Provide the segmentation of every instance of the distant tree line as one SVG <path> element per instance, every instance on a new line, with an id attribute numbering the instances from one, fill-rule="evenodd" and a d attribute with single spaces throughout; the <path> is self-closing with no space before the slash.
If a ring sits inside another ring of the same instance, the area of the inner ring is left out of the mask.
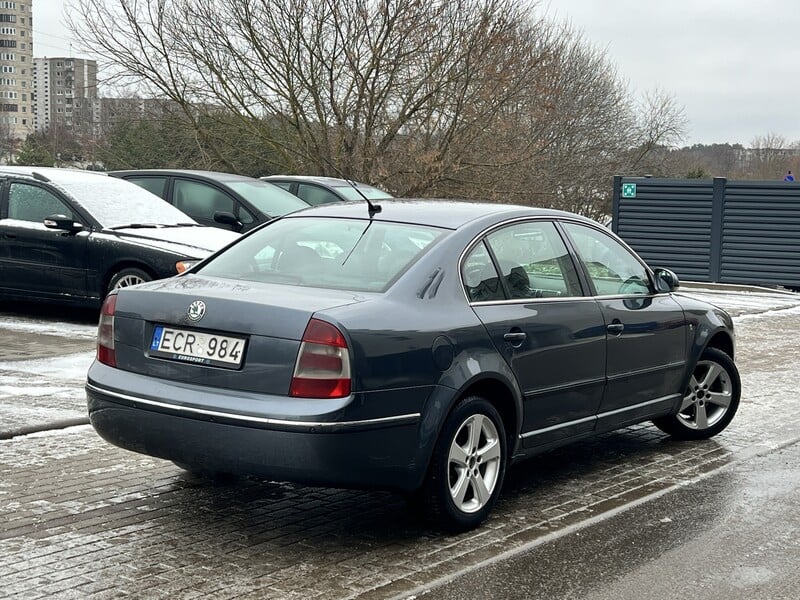
<path id="1" fill-rule="evenodd" d="M 279 172 L 342 175 L 383 187 L 397 195 L 475 198 L 560 208 L 599 218 L 608 213 L 612 174 L 688 177 L 778 177 L 794 164 L 786 143 L 774 135 L 756 139 L 751 149 L 723 144 L 677 148 L 687 126 L 683 111 L 670 94 L 656 89 L 635 100 L 604 52 L 592 46 L 574 28 L 541 16 L 536 3 L 511 0 L 196 0 L 71 0 L 68 4 L 72 30 L 101 61 L 105 88 L 147 100 L 147 111 L 137 104 L 105 120 L 99 136 L 52 127 L 47 133 L 30 136 L 18 150 L 18 162 L 29 164 L 66 164 L 76 161 L 109 169 L 161 167 L 214 169 L 257 176 Z"/>
<path id="2" fill-rule="evenodd" d="M 108 168 L 155 166 L 203 167 L 255 175 L 277 172 L 343 175 L 384 187 L 398 195 L 479 198 L 569 209 L 595 217 L 607 213 L 611 175 L 649 169 L 659 149 L 675 147 L 686 125 L 682 110 L 665 92 L 655 90 L 636 102 L 604 52 L 591 46 L 571 27 L 542 16 L 535 3 L 510 0 L 122 0 L 70 0 L 71 29 L 93 55 L 104 57 L 105 86 L 133 89 L 143 98 L 162 98 L 171 109 L 157 118 L 120 119 L 104 133 L 94 153 Z"/>

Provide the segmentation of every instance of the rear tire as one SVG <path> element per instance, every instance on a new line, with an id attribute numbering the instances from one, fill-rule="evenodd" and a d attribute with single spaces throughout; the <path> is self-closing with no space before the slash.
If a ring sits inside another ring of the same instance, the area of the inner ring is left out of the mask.
<path id="1" fill-rule="evenodd" d="M 154 278 L 151 275 L 142 269 L 130 267 L 131 268 L 125 268 L 116 273 L 111 279 L 108 287 L 107 292 L 118 289 L 150 281 Z"/>
<path id="2" fill-rule="evenodd" d="M 654 419 L 654 424 L 661 430 L 678 439 L 689 440 L 707 439 L 716 435 L 726 428 L 735 415 L 740 401 L 741 387 L 739 372 L 733 360 L 722 351 L 714 348 L 706 348 L 695 366 L 683 399 L 679 412 L 675 415 Z"/>
<path id="3" fill-rule="evenodd" d="M 425 484 L 422 492 L 427 501 L 429 515 L 437 526 L 452 532 L 465 531 L 476 527 L 486 520 L 500 493 L 507 464 L 507 445 L 502 418 L 492 404 L 480 396 L 470 396 L 460 401 L 447 418 L 437 441 Z"/>

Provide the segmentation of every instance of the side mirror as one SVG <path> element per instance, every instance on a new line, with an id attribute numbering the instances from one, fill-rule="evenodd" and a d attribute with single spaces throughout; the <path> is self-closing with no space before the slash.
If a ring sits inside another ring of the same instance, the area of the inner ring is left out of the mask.
<path id="1" fill-rule="evenodd" d="M 242 222 L 237 219 L 233 213 L 224 211 L 218 211 L 214 213 L 213 218 L 215 222 L 232 227 L 236 232 L 241 232 L 243 226 Z"/>
<path id="2" fill-rule="evenodd" d="M 44 227 L 51 229 L 68 231 L 72 233 L 80 231 L 83 229 L 83 225 L 62 214 L 57 214 L 46 217 L 43 221 Z"/>
<path id="3" fill-rule="evenodd" d="M 655 283 L 658 292 L 673 292 L 679 288 L 680 284 L 678 276 L 671 270 L 663 268 L 654 268 Z"/>

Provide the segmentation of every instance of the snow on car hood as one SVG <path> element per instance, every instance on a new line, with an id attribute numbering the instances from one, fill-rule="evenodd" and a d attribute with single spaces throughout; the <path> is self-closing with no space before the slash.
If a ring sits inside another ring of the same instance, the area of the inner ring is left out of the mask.
<path id="1" fill-rule="evenodd" d="M 200 257 L 205 257 L 240 237 L 238 233 L 214 227 L 196 226 L 180 226 L 178 227 L 135 228 L 115 229 L 112 234 L 127 240 L 184 254 L 196 255 Z"/>

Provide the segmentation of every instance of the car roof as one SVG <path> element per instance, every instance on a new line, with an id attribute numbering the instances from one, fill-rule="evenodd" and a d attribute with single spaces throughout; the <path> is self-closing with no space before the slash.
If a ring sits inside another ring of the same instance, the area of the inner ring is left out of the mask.
<path id="1" fill-rule="evenodd" d="M 106 173 L 86 170 L 63 168 L 31 166 L 5 166 L 0 166 L 0 175 L 9 175 L 24 176 L 55 183 L 73 183 L 82 181 L 93 180 L 98 177 L 105 177 Z"/>
<path id="2" fill-rule="evenodd" d="M 357 186 L 363 186 L 376 187 L 370 185 L 352 180 L 348 180 L 341 178 L 311 175 L 306 176 L 302 175 L 273 175 L 260 178 L 267 181 L 288 181 L 311 182 L 333 187 L 348 187 L 354 184 Z"/>
<path id="3" fill-rule="evenodd" d="M 518 217 L 567 217 L 592 222 L 588 219 L 567 212 L 526 206 L 462 200 L 440 199 L 393 199 L 389 200 L 373 200 L 371 204 L 381 206 L 381 211 L 373 216 L 373 220 L 399 222 L 455 229 L 473 221 L 484 220 L 488 224 Z M 323 204 L 286 215 L 284 218 L 328 217 L 339 218 L 370 218 L 366 201 L 353 201 Z"/>
<path id="4" fill-rule="evenodd" d="M 114 176 L 135 175 L 152 175 L 175 176 L 185 175 L 193 177 L 221 182 L 232 181 L 259 181 L 255 178 L 236 174 L 222 172 L 201 170 L 179 169 L 136 169 L 132 170 L 123 170 L 111 171 L 107 174 Z"/>

